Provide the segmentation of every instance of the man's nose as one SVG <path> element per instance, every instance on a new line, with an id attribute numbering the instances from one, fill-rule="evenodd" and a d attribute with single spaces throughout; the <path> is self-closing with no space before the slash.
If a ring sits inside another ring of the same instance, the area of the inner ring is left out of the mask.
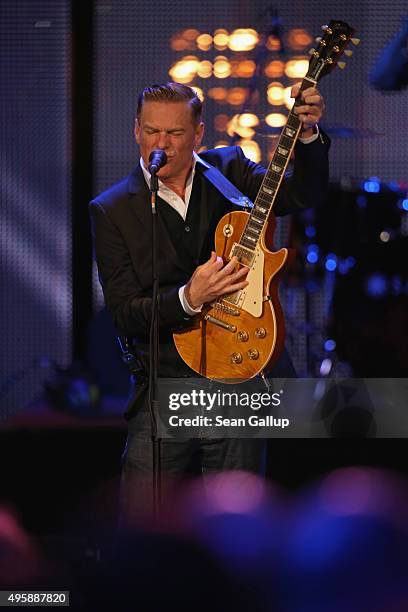
<path id="1" fill-rule="evenodd" d="M 168 146 L 169 140 L 169 135 L 165 132 L 160 132 L 159 135 L 157 144 L 158 148 L 165 150 Z"/>

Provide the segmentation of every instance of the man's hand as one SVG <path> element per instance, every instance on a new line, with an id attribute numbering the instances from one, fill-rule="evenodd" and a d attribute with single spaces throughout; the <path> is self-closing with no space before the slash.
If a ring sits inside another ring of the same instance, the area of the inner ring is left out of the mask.
<path id="1" fill-rule="evenodd" d="M 223 295 L 232 293 L 242 289 L 248 285 L 248 283 L 245 278 L 249 270 L 245 267 L 238 269 L 238 262 L 235 255 L 225 266 L 221 257 L 217 257 L 216 253 L 212 252 L 208 261 L 201 266 L 197 267 L 185 288 L 185 297 L 192 308 L 197 308 L 206 303 L 214 300 Z"/>
<path id="2" fill-rule="evenodd" d="M 300 133 L 300 137 L 305 138 L 309 137 L 313 135 L 313 128 L 320 120 L 323 115 L 325 108 L 324 99 L 316 87 L 310 87 L 301 92 L 300 95 L 303 105 L 295 106 L 294 111 L 302 122 L 302 128 Z M 299 97 L 300 83 L 296 83 L 291 90 L 291 96 L 295 98 Z"/>

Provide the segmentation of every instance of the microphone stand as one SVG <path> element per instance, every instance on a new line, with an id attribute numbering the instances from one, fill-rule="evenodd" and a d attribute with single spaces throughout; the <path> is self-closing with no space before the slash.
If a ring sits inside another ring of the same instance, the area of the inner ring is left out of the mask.
<path id="1" fill-rule="evenodd" d="M 160 438 L 158 438 L 157 423 L 159 402 L 158 401 L 158 386 L 159 328 L 159 284 L 157 258 L 157 217 L 156 204 L 158 188 L 158 179 L 154 170 L 151 174 L 150 194 L 151 198 L 152 220 L 152 279 L 153 283 L 152 294 L 152 308 L 149 341 L 149 391 L 148 395 L 151 420 L 151 435 L 153 447 L 153 488 L 152 492 L 154 513 L 158 516 L 161 503 L 161 491 Z"/>

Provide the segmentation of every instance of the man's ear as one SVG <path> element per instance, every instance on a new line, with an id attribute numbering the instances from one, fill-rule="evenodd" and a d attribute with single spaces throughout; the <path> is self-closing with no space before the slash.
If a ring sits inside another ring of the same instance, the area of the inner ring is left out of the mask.
<path id="1" fill-rule="evenodd" d="M 197 125 L 196 129 L 195 138 L 195 147 L 197 150 L 200 146 L 203 138 L 205 126 L 203 122 L 201 122 Z"/>

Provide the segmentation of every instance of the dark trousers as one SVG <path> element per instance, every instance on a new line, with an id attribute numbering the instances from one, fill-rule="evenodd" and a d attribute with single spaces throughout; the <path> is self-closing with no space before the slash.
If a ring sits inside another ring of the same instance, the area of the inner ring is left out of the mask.
<path id="1" fill-rule="evenodd" d="M 160 441 L 160 454 L 162 505 L 164 510 L 176 488 L 187 479 L 197 476 L 205 477 L 218 472 L 233 470 L 242 470 L 258 474 L 263 473 L 266 460 L 266 440 L 258 438 L 226 438 L 218 439 L 201 437 L 183 441 L 166 439 Z M 140 408 L 135 410 L 129 422 L 128 437 L 122 459 L 123 463 L 121 490 L 121 525 L 131 524 L 140 517 L 153 512 L 153 444 L 151 438 L 151 428 L 150 413 L 146 401 L 140 401 Z M 272 372 L 273 378 L 283 378 L 296 377 L 296 373 L 288 353 L 284 350 Z"/>
<path id="2" fill-rule="evenodd" d="M 161 495 L 161 508 L 165 511 L 178 487 L 190 478 L 201 476 L 204 484 L 206 477 L 219 472 L 231 470 L 243 470 L 258 474 L 264 471 L 266 444 L 264 439 L 208 438 L 195 438 L 187 440 L 171 440 L 165 439 L 160 441 Z M 122 526 L 130 526 L 140 518 L 151 515 L 153 511 L 153 445 L 151 437 L 150 412 L 144 407 L 129 421 L 129 430 L 125 450 L 122 458 L 123 462 L 120 506 L 120 521 Z"/>

